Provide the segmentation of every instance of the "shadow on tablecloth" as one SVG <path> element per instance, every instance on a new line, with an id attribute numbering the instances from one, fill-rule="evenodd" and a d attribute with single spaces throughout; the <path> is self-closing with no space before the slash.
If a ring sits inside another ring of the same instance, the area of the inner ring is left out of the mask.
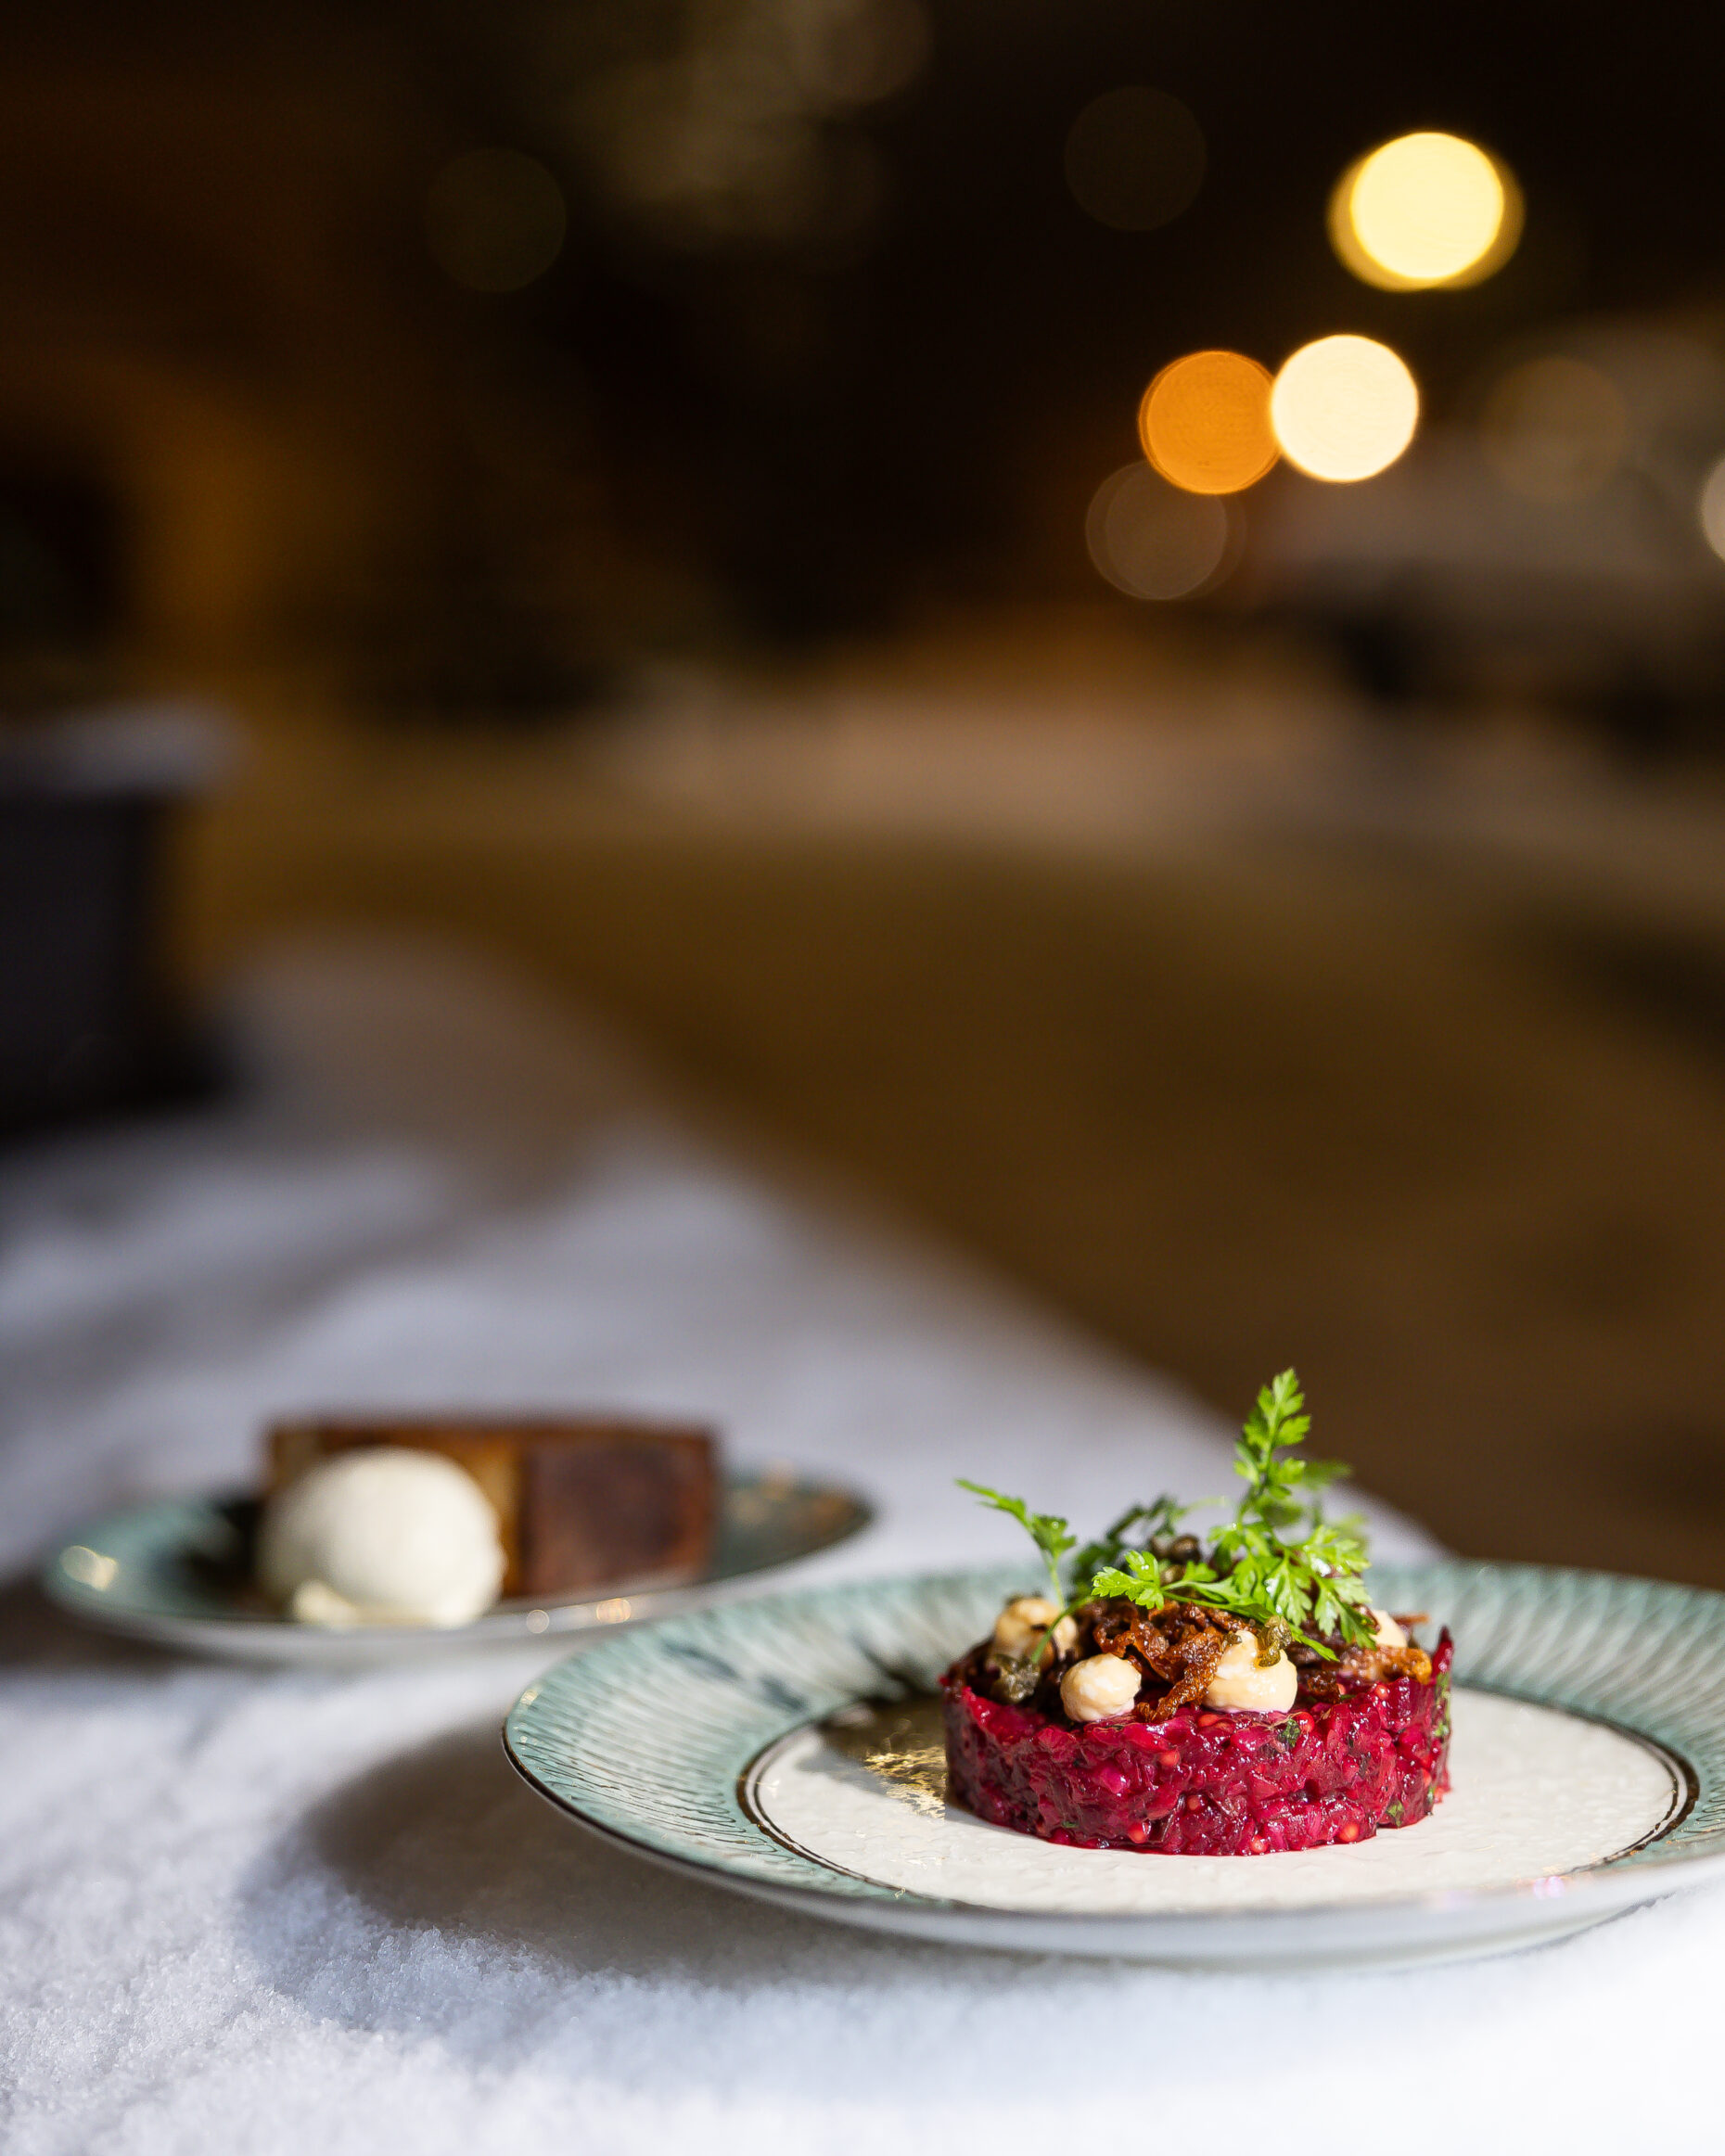
<path id="1" fill-rule="evenodd" d="M 1003 2013 L 1028 2008 L 1056 1969 L 1064 1984 L 1105 1984 L 1113 1967 L 884 1939 L 776 1910 L 712 1886 L 677 1878 L 566 1822 L 518 1781 L 503 1757 L 494 1718 L 445 1734 L 357 1778 L 323 1803 L 254 1869 L 244 1902 L 244 1939 L 267 1982 L 311 2011 L 357 2029 L 435 2034 L 474 2063 L 566 2060 L 591 2070 L 598 2028 L 614 2024 L 626 2054 L 631 2024 L 658 2031 L 636 2055 L 640 2073 L 674 2086 L 709 2086 L 743 2062 L 714 2056 L 714 2035 L 686 2018 L 726 1996 L 718 2021 L 736 2035 L 739 2006 L 750 2018 L 742 2045 L 752 2080 L 785 2088 L 828 2088 L 853 2076 L 829 2054 L 818 2060 L 783 2044 L 785 2012 L 800 2023 L 878 2011 L 962 1985 L 974 2009 L 978 1994 L 995 1994 Z M 879 2078 L 857 2060 L 857 2091 Z M 620 2069 L 627 2061 L 606 2044 L 606 2064 Z"/>
<path id="2" fill-rule="evenodd" d="M 33 1578 L 26 1576 L 0 1581 L 0 1669 L 101 1668 L 165 1668 L 174 1658 L 147 1643 L 102 1634 L 70 1618 L 46 1599 Z"/>

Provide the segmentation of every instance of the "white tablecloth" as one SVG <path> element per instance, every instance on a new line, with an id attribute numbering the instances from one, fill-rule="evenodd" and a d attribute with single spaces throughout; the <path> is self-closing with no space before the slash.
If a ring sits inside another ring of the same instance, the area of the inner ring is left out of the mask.
<path id="1" fill-rule="evenodd" d="M 174 1660 L 77 1633 L 18 1584 L 0 1597 L 0 2078 L 7 2156 L 59 2151 L 582 2151 L 1181 2145 L 1499 2150 L 1706 2144 L 1715 2110 L 1725 1899 L 1686 1895 L 1553 1949 L 1469 1966 L 1399 1975 L 1196 1979 L 1129 1967 L 906 1946 L 789 1917 L 668 1876 L 573 1830 L 515 1781 L 497 1748 L 498 1718 L 544 1650 L 355 1675 L 267 1673 Z M 260 1078 L 240 1104 L 12 1158 L 0 1198 L 0 1565 L 15 1573 L 76 1516 L 137 1492 L 247 1482 L 262 1417 L 318 1405 L 607 1404 L 717 1416 L 737 1458 L 830 1469 L 877 1496 L 879 1525 L 796 1576 L 810 1580 L 1006 1556 L 1017 1533 L 951 1487 L 967 1471 L 1092 1520 L 1130 1490 L 1221 1487 L 1227 1434 L 1184 1399 L 675 1106 L 617 1051 L 453 961 L 387 947 L 286 961 L 255 984 L 244 1014 Z M 1415 1554 L 1419 1535 L 1380 1513 L 1380 1550 Z"/>

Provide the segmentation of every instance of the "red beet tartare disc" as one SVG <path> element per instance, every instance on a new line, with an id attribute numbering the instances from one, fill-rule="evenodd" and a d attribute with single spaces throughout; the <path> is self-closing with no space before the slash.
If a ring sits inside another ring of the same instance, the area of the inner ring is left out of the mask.
<path id="1" fill-rule="evenodd" d="M 1080 1724 L 1036 1706 L 996 1700 L 973 1688 L 971 1677 L 981 1677 L 981 1649 L 962 1659 L 942 1679 L 950 1792 L 984 1820 L 1068 1845 L 1193 1855 L 1255 1855 L 1358 1842 L 1424 1818 L 1446 1789 L 1451 1641 L 1445 1631 L 1432 1657 L 1429 1681 L 1405 1677 L 1363 1684 L 1333 1700 L 1299 1697 L 1291 1713 L 1220 1712 L 1186 1705 L 1160 1722 L 1135 1716 Z"/>

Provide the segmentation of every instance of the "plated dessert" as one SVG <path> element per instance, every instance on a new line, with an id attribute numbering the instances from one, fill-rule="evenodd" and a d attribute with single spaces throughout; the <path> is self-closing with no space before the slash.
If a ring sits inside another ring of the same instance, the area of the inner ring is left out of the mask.
<path id="1" fill-rule="evenodd" d="M 268 1486 L 252 1550 L 255 1582 L 267 1600 L 297 1622 L 322 1627 L 467 1625 L 502 1600 L 556 1601 L 624 1584 L 649 1590 L 700 1579 L 711 1562 L 721 1500 L 716 1440 L 705 1428 L 614 1421 L 457 1421 L 445 1419 L 303 1422 L 279 1425 L 269 1435 Z"/>
<path id="2" fill-rule="evenodd" d="M 549 1514 L 529 1485 L 522 1509 L 506 1512 L 478 1473 L 411 1435 L 461 1441 L 470 1424 L 326 1425 L 308 1457 L 302 1450 L 266 1493 L 198 1492 L 151 1499 L 83 1522 L 46 1553 L 40 1578 L 49 1598 L 83 1622 L 184 1651 L 262 1662 L 337 1667 L 463 1653 L 476 1647 L 569 1635 L 618 1634 L 654 1618 L 708 1607 L 746 1591 L 758 1577 L 822 1550 L 867 1526 L 873 1512 L 858 1494 L 782 1464 L 730 1469 L 717 1477 L 710 1526 L 700 1526 L 698 1495 L 651 1441 L 662 1426 L 605 1423 L 510 1425 L 513 1457 L 591 1431 L 594 1441 L 581 1465 L 603 1485 L 576 1508 L 567 1479 Z M 629 1474 L 605 1473 L 620 1426 L 641 1438 L 620 1448 Z M 566 1553 L 579 1526 L 578 1564 L 552 1558 L 559 1540 Z"/>
<path id="3" fill-rule="evenodd" d="M 1295 1371 L 1286 1370 L 1261 1390 L 1236 1448 L 1235 1471 L 1246 1486 L 1233 1516 L 1205 1543 L 1180 1525 L 1191 1510 L 1166 1497 L 1131 1508 L 1082 1549 L 1066 1521 L 975 1482 L 961 1485 L 1024 1525 L 1043 1559 L 1048 1592 L 1008 1600 L 989 1637 L 973 1646 L 940 1678 L 950 1792 L 981 1818 L 1053 1843 L 1171 1855 L 1261 1855 L 1361 1841 L 1425 1818 L 1448 1787 L 1451 1641 L 1446 1629 L 1428 1653 L 1412 1636 L 1425 1616 L 1374 1606 L 1366 1582 L 1367 1552 L 1356 1521 L 1325 1519 L 1322 1494 L 1346 1469 L 1302 1453 L 1310 1424 Z"/>

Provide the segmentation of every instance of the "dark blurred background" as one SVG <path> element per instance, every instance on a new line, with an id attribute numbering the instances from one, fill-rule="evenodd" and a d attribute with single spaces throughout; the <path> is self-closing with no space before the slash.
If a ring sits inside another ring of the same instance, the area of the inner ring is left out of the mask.
<path id="1" fill-rule="evenodd" d="M 387 922 L 490 950 L 621 1018 L 699 1082 L 1234 1412 L 1269 1370 L 1298 1361 L 1332 1448 L 1462 1548 L 1725 1580 L 1725 277 L 1710 21 L 1695 8 L 1276 11 L 1225 0 L 496 0 L 490 7 L 19 4 L 0 75 L 0 1109 L 16 1134 L 214 1082 L 198 1021 L 223 976 L 277 937 Z M 1237 494 L 1182 492 L 1141 462 L 1138 402 L 1169 361 L 1219 347 L 1263 364 L 1338 332 L 1381 340 L 1419 385 L 1419 433 L 1381 473 L 1344 485 L 1282 464 Z M 1520 241 L 1489 276 L 1438 289 L 1384 288 L 1349 272 L 1325 229 L 1337 181 L 1374 144 L 1433 129 L 1485 145 L 1520 192 Z"/>

